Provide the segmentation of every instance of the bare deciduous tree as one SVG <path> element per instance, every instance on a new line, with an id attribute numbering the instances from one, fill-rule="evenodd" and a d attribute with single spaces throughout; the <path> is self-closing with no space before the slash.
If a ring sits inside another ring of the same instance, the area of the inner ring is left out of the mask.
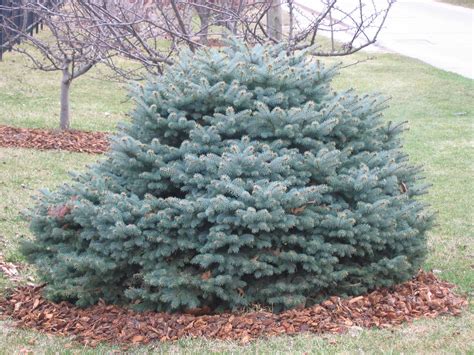
<path id="1" fill-rule="evenodd" d="M 250 43 L 279 42 L 286 42 L 288 52 L 314 47 L 312 53 L 317 56 L 340 56 L 352 54 L 375 42 L 383 25 L 394 0 L 316 0 L 311 2 L 311 9 L 295 0 L 188 0 L 184 1 L 172 0 L 124 0 L 106 1 L 87 2 L 87 11 L 101 33 L 102 47 L 138 62 L 147 70 L 154 73 L 161 73 L 163 66 L 173 62 L 173 55 L 185 46 L 193 51 L 199 47 L 219 43 L 222 38 L 230 35 L 242 38 Z M 321 37 L 330 38 L 331 46 L 318 46 Z M 123 69 L 108 61 L 114 69 L 123 73 Z"/>
<path id="2" fill-rule="evenodd" d="M 49 72 L 58 71 L 62 72 L 60 96 L 60 129 L 70 129 L 70 106 L 69 102 L 70 88 L 73 81 L 90 70 L 96 64 L 102 61 L 112 53 L 101 49 L 100 31 L 96 30 L 94 22 L 87 16 L 82 5 L 82 1 L 71 0 L 65 1 L 50 1 L 40 0 L 34 1 L 20 0 L 0 5 L 0 11 L 5 15 L 0 18 L 0 30 L 3 36 L 3 46 L 26 56 L 35 69 Z M 40 24 L 50 32 L 34 35 L 27 26 Z M 35 21 L 18 21 L 17 16 L 33 17 Z"/>
<path id="3" fill-rule="evenodd" d="M 224 37 L 235 36 L 249 43 L 284 42 L 289 53 L 311 47 L 311 53 L 317 56 L 340 56 L 352 54 L 374 43 L 377 39 L 394 0 L 88 0 L 17 0 L 15 7 L 21 12 L 34 14 L 49 30 L 52 35 L 39 37 L 32 35 L 28 29 L 20 28 L 7 20 L 0 21 L 0 29 L 5 33 L 24 42 L 22 46 L 14 46 L 15 50 L 28 56 L 36 68 L 48 71 L 59 70 L 64 74 L 61 83 L 61 128 L 69 129 L 69 89 L 72 81 L 89 70 L 98 62 L 103 62 L 110 66 L 121 79 L 142 79 L 146 73 L 161 74 L 164 66 L 172 64 L 176 55 L 184 48 L 194 51 L 201 46 L 219 45 Z M 130 61 L 125 66 L 120 58 L 125 58 Z M 58 2 L 62 5 L 47 6 Z M 309 1 L 311 7 L 304 6 Z"/>

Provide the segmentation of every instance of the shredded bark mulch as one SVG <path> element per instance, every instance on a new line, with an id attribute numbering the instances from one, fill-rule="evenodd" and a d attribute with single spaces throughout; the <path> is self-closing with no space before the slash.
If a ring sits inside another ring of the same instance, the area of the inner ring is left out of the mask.
<path id="1" fill-rule="evenodd" d="M 6 126 L 0 126 L 0 147 L 7 147 L 32 148 L 41 150 L 56 149 L 76 152 L 80 152 L 98 154 L 103 153 L 109 149 L 108 133 L 103 132 L 90 132 L 74 130 L 65 131 L 41 129 L 21 128 Z"/>
<path id="2" fill-rule="evenodd" d="M 51 334 L 71 336 L 83 344 L 94 346 L 101 342 L 123 343 L 130 344 L 175 340 L 184 337 L 200 337 L 235 340 L 245 343 L 258 337 L 265 337 L 283 334 L 295 334 L 303 332 L 320 333 L 341 333 L 355 329 L 376 327 L 387 328 L 422 317 L 432 318 L 442 314 L 459 315 L 468 302 L 452 292 L 453 285 L 439 280 L 431 273 L 421 272 L 412 280 L 390 288 L 383 288 L 366 295 L 345 299 L 333 297 L 316 306 L 303 309 L 296 309 L 277 314 L 265 311 L 208 315 L 176 314 L 149 312 L 140 313 L 118 306 L 101 303 L 86 309 L 81 309 L 66 302 L 55 304 L 43 298 L 41 294 L 42 286 L 17 288 L 7 299 L 0 299 L 0 316 L 15 318 L 18 326 L 32 328 Z"/>

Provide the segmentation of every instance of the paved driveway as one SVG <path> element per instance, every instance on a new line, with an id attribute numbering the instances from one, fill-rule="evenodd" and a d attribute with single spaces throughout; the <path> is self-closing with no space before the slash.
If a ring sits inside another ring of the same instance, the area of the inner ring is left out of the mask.
<path id="1" fill-rule="evenodd" d="M 393 6 L 384 27 L 380 33 L 376 47 L 419 59 L 441 69 L 457 73 L 466 77 L 474 79 L 474 48 L 473 44 L 474 38 L 474 10 L 427 0 L 398 0 Z M 296 0 L 307 7 L 316 9 L 316 3 L 321 0 Z M 339 0 L 340 6 L 346 6 L 355 0 Z M 382 3 L 383 0 L 374 0 Z"/>

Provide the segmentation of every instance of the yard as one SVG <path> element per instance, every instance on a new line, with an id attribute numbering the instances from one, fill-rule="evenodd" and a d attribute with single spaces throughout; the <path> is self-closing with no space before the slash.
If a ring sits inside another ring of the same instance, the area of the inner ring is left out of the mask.
<path id="1" fill-rule="evenodd" d="M 393 54 L 380 54 L 374 59 L 343 69 L 335 84 L 339 88 L 353 87 L 362 92 L 377 91 L 393 98 L 385 116 L 387 120 L 409 121 L 410 130 L 405 134 L 405 148 L 415 163 L 424 165 L 427 181 L 433 185 L 428 196 L 424 197 L 438 213 L 436 228 L 431 232 L 429 241 L 430 253 L 424 269 L 434 269 L 438 277 L 458 285 L 457 292 L 469 296 L 470 307 L 460 318 L 446 317 L 430 320 L 422 320 L 395 329 L 365 330 L 338 336 L 323 336 L 307 335 L 264 339 L 242 346 L 237 343 L 198 339 L 134 348 L 138 352 L 156 351 L 196 353 L 229 352 L 268 353 L 276 351 L 296 353 L 318 352 L 341 353 L 368 352 L 409 353 L 456 352 L 465 353 L 474 352 L 472 341 L 474 335 L 474 253 L 472 200 L 474 196 L 473 161 L 474 84 L 471 80 L 433 68 L 420 62 Z M 68 178 L 67 171 L 80 170 L 99 158 L 94 155 L 53 151 L 38 151 L 23 149 L 0 148 L 0 250 L 7 261 L 20 263 L 24 260 L 17 250 L 17 241 L 29 234 L 26 222 L 21 219 L 20 212 L 32 204 L 31 196 L 41 187 L 54 187 Z M 58 77 L 54 74 L 46 74 L 24 69 L 23 58 L 8 53 L 0 64 L 0 124 L 27 127 L 55 128 L 58 122 L 59 102 Z M 72 125 L 74 129 L 112 131 L 117 122 L 126 118 L 125 114 L 131 105 L 126 96 L 126 87 L 100 80 L 97 72 L 93 72 L 74 83 L 72 89 Z M 70 340 L 12 328 L 10 321 L 1 321 L 0 326 L 0 353 L 8 354 L 28 350 L 34 353 L 53 353 L 67 351 L 73 353 L 101 353 L 120 348 L 104 345 L 94 349 L 81 346 Z M 344 59 L 348 63 L 365 58 L 363 53 Z M 0 291 L 8 287 L 8 282 L 0 275 Z"/>

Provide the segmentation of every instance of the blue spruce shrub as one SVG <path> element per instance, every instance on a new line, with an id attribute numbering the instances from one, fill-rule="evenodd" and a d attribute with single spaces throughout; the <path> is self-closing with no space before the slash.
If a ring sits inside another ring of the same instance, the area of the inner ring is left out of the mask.
<path id="1" fill-rule="evenodd" d="M 135 89 L 134 98 L 137 104 L 130 124 L 121 127 L 106 158 L 54 192 L 45 191 L 31 214 L 31 228 L 35 240 L 23 244 L 23 251 L 47 284 L 46 293 L 53 300 L 69 300 L 81 306 L 93 304 L 101 298 L 111 303 L 128 303 L 159 311 L 179 311 L 197 307 L 209 307 L 216 310 L 234 309 L 257 303 L 278 310 L 315 303 L 330 295 L 357 295 L 377 287 L 391 285 L 407 280 L 418 271 L 426 253 L 426 232 L 432 222 L 432 216 L 416 197 L 427 189 L 418 183 L 420 168 L 412 166 L 401 149 L 400 136 L 402 125 L 387 124 L 381 118 L 386 100 L 374 95 L 358 95 L 352 91 L 332 92 L 330 83 L 337 70 L 327 69 L 303 53 L 288 56 L 282 46 L 249 48 L 237 41 L 227 48 L 185 54 L 162 75 Z"/>

